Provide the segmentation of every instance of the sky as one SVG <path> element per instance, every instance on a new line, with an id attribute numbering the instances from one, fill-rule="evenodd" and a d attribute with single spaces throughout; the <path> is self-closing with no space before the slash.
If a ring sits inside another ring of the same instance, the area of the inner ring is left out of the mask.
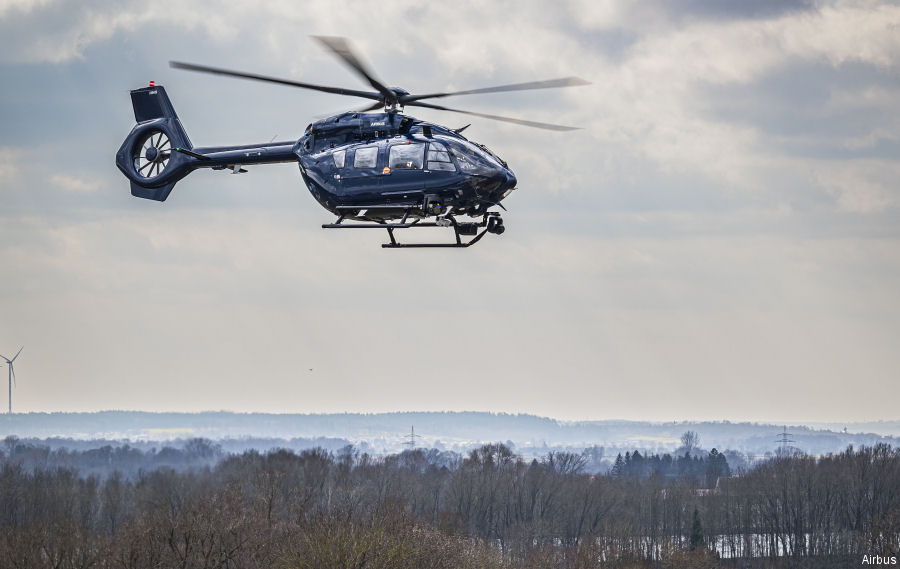
<path id="1" fill-rule="evenodd" d="M 0 0 L 0 313 L 0 354 L 10 357 L 22 345 L 12 403 L 16 412 L 127 409 L 156 411 L 373 412 L 404 410 L 474 410 L 531 413 L 563 419 L 834 421 L 898 419 L 900 357 L 900 7 L 896 3 L 784 1 L 533 2 L 167 2 Z M 249 167 L 244 175 L 199 170 L 180 182 L 165 204 L 134 198 L 114 163 L 115 152 L 134 124 L 128 91 L 154 81 L 165 86 L 194 145 L 207 146 L 298 138 L 310 121 L 366 101 L 171 69 L 171 59 L 356 89 L 369 88 L 314 40 L 313 35 L 346 36 L 385 83 L 421 93 L 574 76 L 591 81 L 589 87 L 445 98 L 446 106 L 582 127 L 571 133 L 552 132 L 411 107 L 412 115 L 455 128 L 473 122 L 465 134 L 503 156 L 518 177 L 518 189 L 504 202 L 506 233 L 462 250 L 382 250 L 380 233 L 322 230 L 333 218 L 310 197 L 294 164 Z"/>

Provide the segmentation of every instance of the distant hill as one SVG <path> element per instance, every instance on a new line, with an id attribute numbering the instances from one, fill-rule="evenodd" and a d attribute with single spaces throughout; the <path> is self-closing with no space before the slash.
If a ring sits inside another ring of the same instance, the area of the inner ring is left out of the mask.
<path id="1" fill-rule="evenodd" d="M 15 414 L 0 418 L 0 435 L 33 438 L 107 439 L 125 441 L 165 441 L 198 437 L 213 439 L 312 439 L 327 437 L 359 443 L 364 442 L 377 452 L 394 452 L 401 448 L 412 427 L 419 436 L 417 445 L 460 450 L 485 442 L 508 441 L 520 449 L 605 447 L 611 449 L 639 448 L 660 452 L 672 452 L 678 447 L 680 435 L 688 430 L 697 431 L 702 448 L 731 449 L 758 455 L 773 451 L 778 447 L 776 439 L 784 426 L 757 423 L 707 422 L 670 422 L 662 423 L 620 420 L 568 422 L 533 415 L 478 412 L 407 412 L 368 414 L 281 414 L 214 412 L 190 413 L 161 413 L 130 411 L 104 411 L 91 413 L 37 413 Z M 850 423 L 847 432 L 832 430 L 823 425 L 788 425 L 795 447 L 811 454 L 838 452 L 850 445 L 861 446 L 883 442 L 899 446 L 900 421 L 865 423 L 859 432 Z"/>

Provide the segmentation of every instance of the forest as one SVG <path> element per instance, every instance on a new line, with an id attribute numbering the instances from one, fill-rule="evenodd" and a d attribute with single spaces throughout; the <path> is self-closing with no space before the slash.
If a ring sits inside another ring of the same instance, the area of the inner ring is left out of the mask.
<path id="1" fill-rule="evenodd" d="M 623 454 L 607 474 L 589 474 L 586 454 L 552 452 L 538 460 L 524 460 L 504 444 L 486 444 L 465 455 L 431 449 L 415 449 L 377 458 L 354 449 L 225 453 L 213 442 L 197 438 L 182 448 L 148 452 L 133 449 L 53 450 L 8 438 L 0 454 L 0 568 L 186 568 L 383 569 L 444 568 L 525 569 L 777 567 L 858 567 L 865 556 L 898 557 L 900 546 L 900 449 L 885 445 L 856 448 L 818 458 L 792 452 L 733 472 L 724 455 L 714 449 L 702 456 Z"/>

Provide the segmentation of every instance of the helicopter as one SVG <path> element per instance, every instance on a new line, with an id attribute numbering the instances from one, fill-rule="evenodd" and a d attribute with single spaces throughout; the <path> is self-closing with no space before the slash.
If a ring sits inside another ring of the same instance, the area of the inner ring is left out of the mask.
<path id="1" fill-rule="evenodd" d="M 247 172 L 246 165 L 298 162 L 302 180 L 315 199 L 337 219 L 321 226 L 327 229 L 373 228 L 386 230 L 390 241 L 381 247 L 469 247 L 488 233 L 500 235 L 505 231 L 504 221 L 495 206 L 505 211 L 502 201 L 517 187 L 517 178 L 504 160 L 484 145 L 466 138 L 462 133 L 469 125 L 453 129 L 404 114 L 404 107 L 418 107 L 457 113 L 555 131 L 577 130 L 572 127 L 455 109 L 425 101 L 443 97 L 588 85 L 577 76 L 459 91 L 413 94 L 402 88 L 387 86 L 374 75 L 344 38 L 313 36 L 375 90 L 368 91 L 326 86 L 171 60 L 171 68 L 270 83 L 371 100 L 370 106 L 321 119 L 309 124 L 298 140 L 231 146 L 197 147 L 193 146 L 163 86 L 151 81 L 148 86 L 130 91 L 136 123 L 116 153 L 116 165 L 130 181 L 132 196 L 164 202 L 177 182 L 196 169 L 206 168 L 238 174 Z M 454 242 L 424 243 L 400 243 L 393 231 L 412 228 L 451 228 L 455 235 Z"/>

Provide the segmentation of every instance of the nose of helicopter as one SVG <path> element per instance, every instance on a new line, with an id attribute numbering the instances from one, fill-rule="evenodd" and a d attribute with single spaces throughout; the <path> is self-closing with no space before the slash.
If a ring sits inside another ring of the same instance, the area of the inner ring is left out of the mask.
<path id="1" fill-rule="evenodd" d="M 504 176 L 505 174 L 505 180 L 502 186 L 506 189 L 511 189 L 515 188 L 517 183 L 517 179 L 513 172 L 509 169 L 505 169 Z"/>
<path id="2" fill-rule="evenodd" d="M 500 168 L 494 175 L 493 179 L 500 183 L 496 188 L 497 195 L 504 195 L 515 187 L 517 183 L 517 179 L 513 172 L 507 168 Z"/>

